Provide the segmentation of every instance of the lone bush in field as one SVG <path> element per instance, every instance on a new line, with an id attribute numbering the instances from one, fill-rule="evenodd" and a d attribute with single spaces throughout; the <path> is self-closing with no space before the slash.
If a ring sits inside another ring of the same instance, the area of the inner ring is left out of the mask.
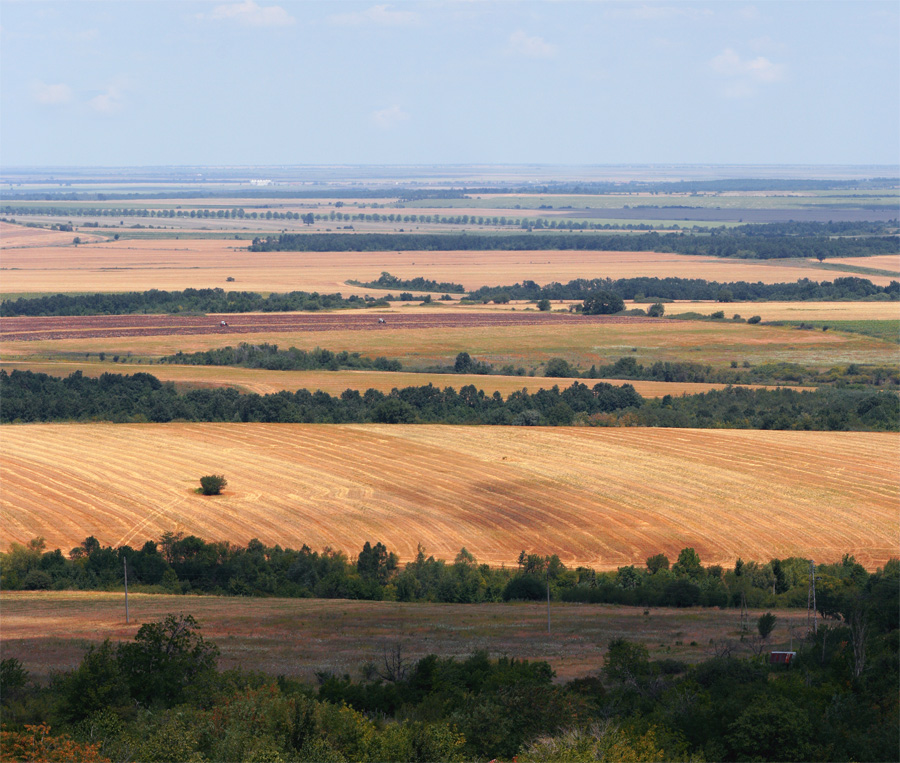
<path id="1" fill-rule="evenodd" d="M 200 492 L 204 495 L 219 495 L 224 487 L 227 485 L 227 479 L 222 475 L 207 475 L 200 478 Z"/>

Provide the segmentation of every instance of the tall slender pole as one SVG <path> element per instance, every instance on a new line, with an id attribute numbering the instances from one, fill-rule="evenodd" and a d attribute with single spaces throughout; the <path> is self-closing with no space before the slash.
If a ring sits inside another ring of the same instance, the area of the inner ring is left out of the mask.
<path id="1" fill-rule="evenodd" d="M 548 635 L 551 631 L 550 606 L 550 599 L 549 576 L 549 569 L 548 567 L 547 580 L 547 623 Z"/>
<path id="2" fill-rule="evenodd" d="M 127 559 L 123 557 L 124 576 L 125 588 L 125 608 L 126 624 L 130 623 L 129 622 L 128 595 L 127 565 Z"/>

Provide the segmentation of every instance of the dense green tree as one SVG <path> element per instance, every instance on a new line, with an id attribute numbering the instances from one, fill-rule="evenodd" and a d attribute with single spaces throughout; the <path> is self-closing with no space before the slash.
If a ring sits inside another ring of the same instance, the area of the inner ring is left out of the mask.
<path id="1" fill-rule="evenodd" d="M 597 291 L 585 296 L 582 308 L 582 313 L 587 315 L 604 314 L 614 314 L 620 312 L 624 309 L 624 302 L 621 296 L 611 291 Z"/>

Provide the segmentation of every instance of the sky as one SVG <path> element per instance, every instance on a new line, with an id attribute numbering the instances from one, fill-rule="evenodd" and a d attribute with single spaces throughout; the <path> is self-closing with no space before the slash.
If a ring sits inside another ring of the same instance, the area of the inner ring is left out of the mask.
<path id="1" fill-rule="evenodd" d="M 4 166 L 86 166 L 382 164 L 900 164 L 900 4 L 892 0 L 728 2 L 686 2 L 421 0 L 417 2 L 345 2 L 341 0 L 255 0 L 196 2 L 189 0 L 0 0 L 0 163 Z"/>

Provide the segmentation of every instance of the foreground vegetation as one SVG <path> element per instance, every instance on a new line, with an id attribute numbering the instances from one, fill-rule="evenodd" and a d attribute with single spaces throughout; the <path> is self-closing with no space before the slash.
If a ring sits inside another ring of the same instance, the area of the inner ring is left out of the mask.
<path id="1" fill-rule="evenodd" d="M 27 663 L 5 659 L 1 670 L 5 758 L 12 760 L 149 760 L 240 761 L 511 760 L 531 761 L 612 760 L 773 760 L 890 760 L 898 749 L 898 595 L 900 567 L 895 560 L 873 575 L 858 574 L 848 559 L 829 617 L 800 643 L 790 666 L 765 664 L 769 633 L 778 616 L 762 615 L 742 633 L 754 656 L 737 658 L 728 643 L 714 645 L 714 656 L 693 666 L 671 658 L 651 660 L 645 646 L 618 638 L 608 642 L 592 676 L 558 684 L 547 662 L 491 657 L 482 651 L 460 660 L 435 654 L 411 661 L 398 646 L 362 667 L 359 678 L 320 671 L 314 684 L 258 673 L 217 669 L 218 647 L 202 636 L 200 626 L 190 615 L 173 615 L 142 625 L 133 640 L 92 646 L 75 669 L 57 673 L 46 687 L 31 682 Z"/>

